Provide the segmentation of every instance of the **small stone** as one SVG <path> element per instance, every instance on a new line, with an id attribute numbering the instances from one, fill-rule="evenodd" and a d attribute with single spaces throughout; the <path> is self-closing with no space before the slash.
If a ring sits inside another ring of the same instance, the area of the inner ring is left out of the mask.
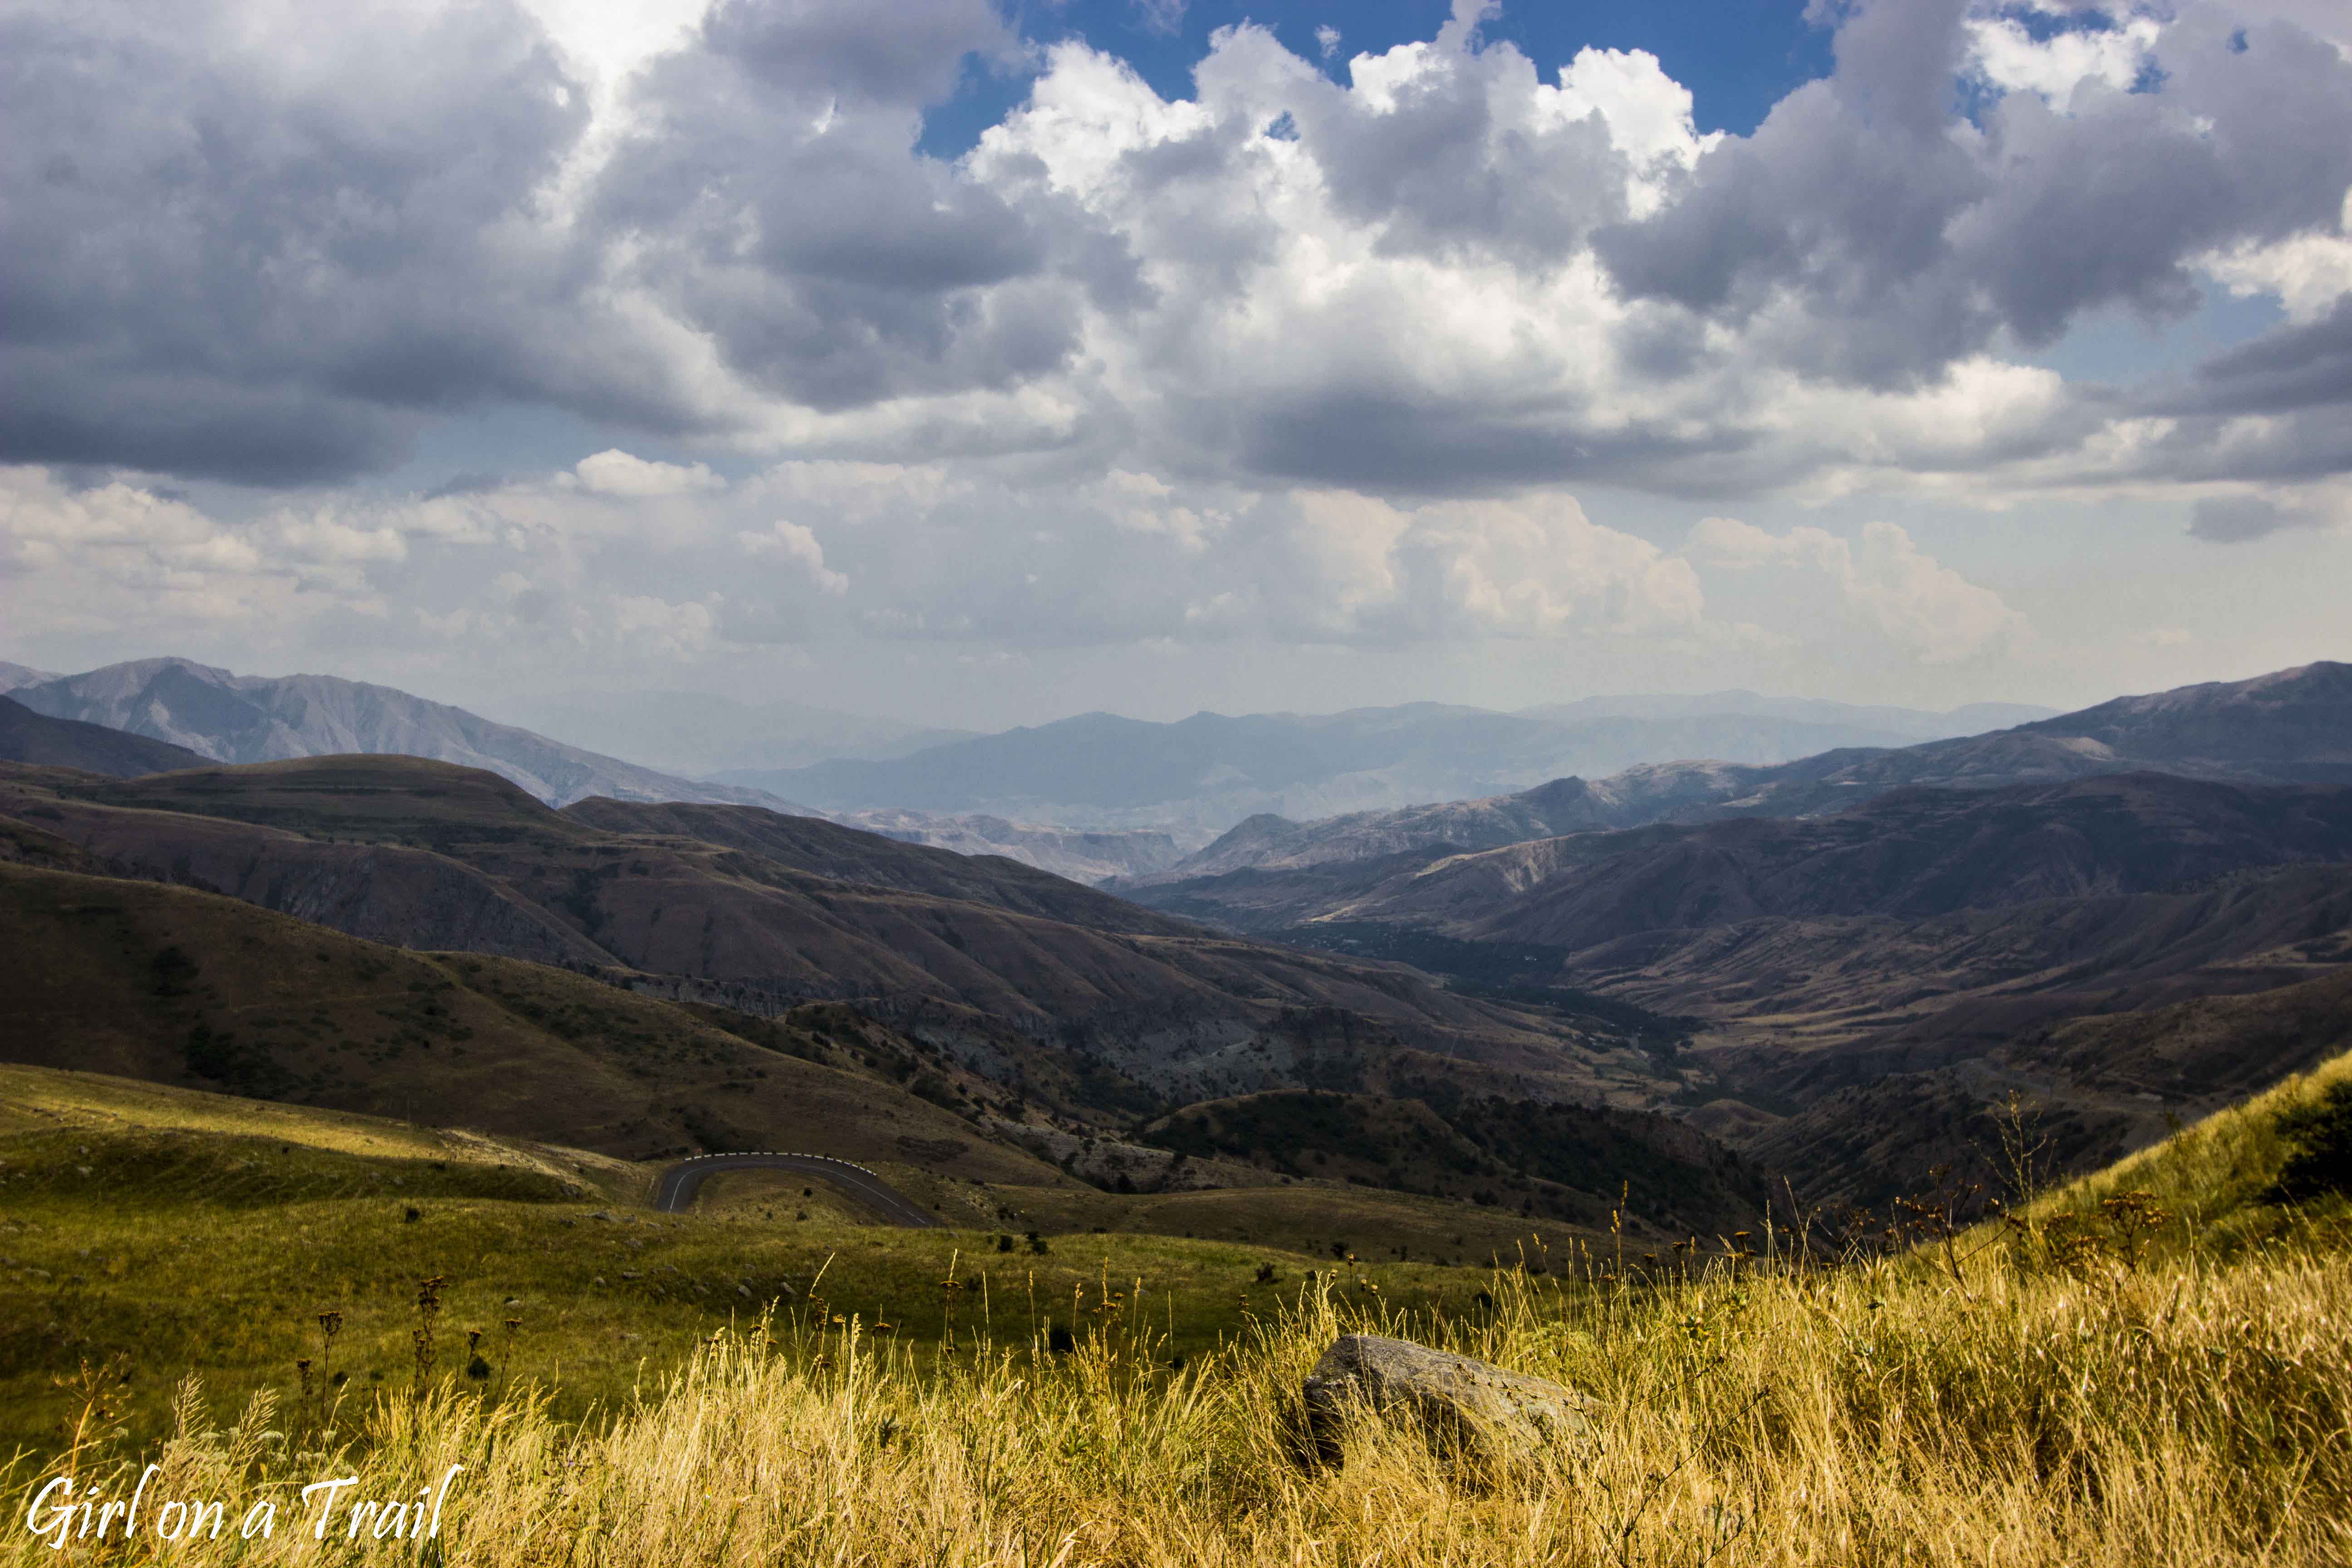
<path id="1" fill-rule="evenodd" d="M 1501 1463 L 1591 1430 L 1585 1396 L 1559 1384 L 1503 1369 L 1475 1359 L 1381 1335 L 1344 1334 L 1324 1353 L 1302 1386 L 1308 1434 L 1317 1458 L 1326 1463 L 1339 1460 L 1340 1430 L 1352 1414 L 1410 1419 L 1442 1451 L 1465 1451 L 1489 1463 Z"/>

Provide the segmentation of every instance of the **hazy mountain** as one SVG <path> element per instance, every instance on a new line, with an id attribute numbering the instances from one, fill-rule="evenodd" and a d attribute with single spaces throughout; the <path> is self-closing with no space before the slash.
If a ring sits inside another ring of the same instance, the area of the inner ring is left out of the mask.
<path id="1" fill-rule="evenodd" d="M 115 776 L 128 776 L 200 765 L 206 760 L 186 749 L 100 725 L 43 716 L 5 697 L 0 697 L 0 761 L 68 768 Z"/>
<path id="2" fill-rule="evenodd" d="M 349 753 L 415 755 L 488 770 L 554 805 L 598 795 L 627 800 L 730 802 L 790 806 L 757 791 L 695 783 L 566 744 L 390 688 L 324 676 L 246 677 L 176 658 L 124 663 L 24 686 L 11 695 L 37 712 L 99 724 L 175 744 L 217 763 L 253 763 Z"/>
<path id="3" fill-rule="evenodd" d="M 1915 785 L 1984 788 L 2141 770 L 2193 777 L 2280 783 L 2352 783 L 2352 665 L 2322 662 L 2234 683 L 2212 683 L 2114 701 L 1999 731 L 1894 749 L 1840 749 L 1770 768 L 1713 761 L 1645 764 L 1592 782 L 1566 777 L 1520 795 L 1301 822 L 1268 817 L 1246 821 L 1195 854 L 1137 883 L 1137 888 L 1225 875 L 1241 869 L 1292 870 L 1440 847 L 1474 851 L 1556 834 L 1736 816 L 1802 816 L 1842 811 L 1889 790 Z M 1188 895 L 1188 906 L 1203 914 L 1204 888 Z"/>
<path id="4" fill-rule="evenodd" d="M 0 660 L 0 692 L 13 691 L 17 688 L 58 679 L 53 673 Z"/>
<path id="5" fill-rule="evenodd" d="M 488 769 L 555 806 L 590 798 L 757 805 L 791 812 L 809 811 L 760 789 L 680 777 L 570 744 L 392 689 L 323 676 L 245 677 L 177 658 L 125 663 L 70 677 L 43 676 L 17 689 L 15 700 L 43 714 L 101 725 L 185 748 L 200 760 L 243 763 L 350 753 L 412 755 Z M 1156 870 L 1178 858 L 1180 847 L 1163 834 L 1088 834 L 982 817 L 967 819 L 904 812 L 880 815 L 870 826 L 893 837 L 971 854 L 1002 854 L 1055 873 L 1089 881 Z M 715 744 L 724 744 L 730 713 L 814 713 L 879 735 L 887 724 L 781 704 L 771 710 L 740 710 L 719 700 L 663 697 L 642 700 L 649 705 L 674 702 L 681 733 L 709 721 Z M 907 738 L 942 733 L 899 728 Z"/>
<path id="6" fill-rule="evenodd" d="M 1981 732 L 2054 716 L 2057 710 L 2038 705 L 1984 702 L 1938 712 L 1883 705 L 1854 705 L 1817 699 L 1768 697 L 1741 689 L 1704 694 L 1604 696 L 1518 710 L 1520 716 L 1570 726 L 1604 719 L 1632 719 L 1654 721 L 1742 717 L 1782 721 L 1798 725 L 1840 730 L 1874 738 L 1839 740 L 1832 745 L 1888 744 L 1899 741 L 1925 741 Z M 1701 753 L 1738 761 L 1777 761 L 1785 759 L 1737 756 L 1717 749 Z"/>
<path id="7" fill-rule="evenodd" d="M 1601 775 L 1643 762 L 1698 756 L 1767 765 L 1842 746 L 1901 744 L 1926 735 L 1952 735 L 2045 710 L 1978 709 L 1945 715 L 1839 705 L 1775 701 L 1737 692 L 1715 698 L 1615 699 L 1515 714 L 1432 703 L 1319 714 L 1199 715 L 1170 724 L 1096 713 L 923 750 L 895 760 L 837 760 L 795 770 L 729 772 L 718 776 L 836 810 L 879 808 L 988 813 L 1080 826 L 1158 826 L 1195 846 L 1251 815 L 1276 813 L 1295 818 L 1495 795 L 1568 774 Z M 1738 710 L 1686 710 L 1685 705 L 1713 702 Z"/>
<path id="8" fill-rule="evenodd" d="M 908 811 L 877 809 L 829 813 L 831 820 L 900 840 L 971 855 L 1001 855 L 1076 881 L 1092 883 L 1159 872 L 1181 858 L 1182 851 L 1171 834 L 1148 830 L 1095 831 L 1018 823 L 988 815 L 944 816 Z"/>
<path id="9" fill-rule="evenodd" d="M 667 772 L 702 779 L 727 770 L 786 770 L 837 758 L 891 759 L 970 737 L 970 731 L 912 725 L 782 700 L 752 705 L 702 692 L 579 692 L 509 705 L 510 713 L 524 726 L 612 754 L 635 758 Z"/>

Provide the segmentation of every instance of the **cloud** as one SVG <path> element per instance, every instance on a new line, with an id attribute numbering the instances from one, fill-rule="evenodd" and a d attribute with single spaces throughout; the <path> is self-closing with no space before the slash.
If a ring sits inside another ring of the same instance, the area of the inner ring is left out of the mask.
<path id="1" fill-rule="evenodd" d="M 615 595 L 610 606 L 614 631 L 625 642 L 655 657 L 689 659 L 708 650 L 713 639 L 719 620 L 713 603 L 673 603 L 650 595 Z"/>
<path id="2" fill-rule="evenodd" d="M 1708 517 L 1694 528 L 1687 552 L 1695 562 L 1716 569 L 1747 574 L 1774 567 L 1816 575 L 1832 586 L 1847 610 L 1926 664 L 1948 664 L 1979 657 L 2027 629 L 2024 618 L 2007 605 L 1996 592 L 1975 584 L 1921 552 L 1906 530 L 1895 524 L 1874 521 L 1864 526 L 1858 544 L 1814 527 L 1799 527 L 1779 536 L 1729 517 Z"/>
<path id="3" fill-rule="evenodd" d="M 1145 31 L 1165 37 L 1171 37 L 1180 32 L 1189 0 L 1131 0 L 1139 23 Z"/>
<path id="4" fill-rule="evenodd" d="M 2189 533 L 2194 538 L 2214 543 L 2229 544 L 2253 542 L 2286 530 L 2324 526 L 2333 515 L 2352 513 L 2341 504 L 2341 498 L 2331 507 L 2328 498 L 2314 495 L 2266 496 L 2250 491 L 2200 498 L 2193 506 Z"/>
<path id="5" fill-rule="evenodd" d="M 447 0 L 338 16 L 198 0 L 165 9 L 26 5 L 0 52 L 0 231 L 12 262 L 0 341 L 0 458 L 12 459 L 11 614 L 136 616 L 151 583 L 220 613 L 320 616 L 390 596 L 406 626 L 522 649 L 627 635 L 689 659 L 751 644 L 852 637 L 1068 647 L 1260 638 L 1360 647 L 1434 641 L 1803 637 L 1816 611 L 1855 645 L 1949 664 L 1993 655 L 2022 630 L 2015 611 L 1892 524 L 1801 529 L 1660 549 L 1596 498 L 1641 493 L 1643 519 L 1885 495 L 1958 507 L 2203 494 L 2191 532 L 2216 541 L 2337 514 L 2329 487 L 2352 465 L 2352 61 L 2273 5 L 2197 0 L 2111 17 L 1931 0 L 1836 7 L 1833 73 L 1792 91 L 1750 135 L 1700 133 L 1690 91 L 1647 52 L 1591 48 L 1543 70 L 1462 4 L 1432 37 L 1346 58 L 1335 28 L 1295 54 L 1266 26 L 1219 28 L 1180 100 L 1075 38 L 1032 55 L 989 0 L 724 0 L 705 16 L 593 20 L 554 0 Z M 2279 300 L 2285 321 L 2140 385 L 2091 385 L 2026 360 L 2088 321 L 2175 321 L 2221 287 Z M 491 406 L 566 410 L 595 452 L 517 458 L 398 497 L 344 482 L 402 463 L 420 430 Z M 1016 105 L 962 158 L 925 154 L 925 114 L 974 68 L 1025 77 Z"/>
<path id="6" fill-rule="evenodd" d="M 779 519 L 764 532 L 743 531 L 738 537 L 746 552 L 755 556 L 773 553 L 803 567 L 811 582 L 825 594 L 835 596 L 845 595 L 851 584 L 847 576 L 826 568 L 824 550 L 812 531 L 805 526 Z"/>
<path id="7" fill-rule="evenodd" d="M 581 459 L 573 468 L 579 485 L 595 494 L 637 498 L 674 495 L 724 488 L 724 483 L 701 463 L 684 466 L 643 459 L 614 447 Z"/>

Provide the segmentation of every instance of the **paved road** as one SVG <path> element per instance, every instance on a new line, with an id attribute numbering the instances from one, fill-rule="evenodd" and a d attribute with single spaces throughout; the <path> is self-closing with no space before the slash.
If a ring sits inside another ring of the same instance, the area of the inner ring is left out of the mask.
<path id="1" fill-rule="evenodd" d="M 698 1156 L 671 1166 L 663 1173 L 656 1188 L 655 1207 L 661 1212 L 679 1213 L 690 1207 L 699 1184 L 709 1174 L 725 1170 L 779 1169 L 806 1174 L 823 1180 L 869 1207 L 888 1223 L 910 1227 L 935 1228 L 943 1225 L 938 1217 L 864 1168 L 820 1156 L 776 1152 L 746 1152 Z"/>

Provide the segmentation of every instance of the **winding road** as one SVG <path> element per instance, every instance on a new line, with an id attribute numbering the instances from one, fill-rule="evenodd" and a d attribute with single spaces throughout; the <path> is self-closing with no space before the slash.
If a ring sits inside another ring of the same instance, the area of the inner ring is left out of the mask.
<path id="1" fill-rule="evenodd" d="M 662 1213 L 679 1213 L 690 1207 L 701 1182 L 709 1175 L 725 1170 L 777 1169 L 810 1175 L 825 1182 L 872 1209 L 887 1223 L 916 1228 L 942 1228 L 940 1219 L 865 1168 L 828 1157 L 782 1152 L 743 1152 L 695 1156 L 664 1170 L 656 1186 L 654 1207 Z"/>

